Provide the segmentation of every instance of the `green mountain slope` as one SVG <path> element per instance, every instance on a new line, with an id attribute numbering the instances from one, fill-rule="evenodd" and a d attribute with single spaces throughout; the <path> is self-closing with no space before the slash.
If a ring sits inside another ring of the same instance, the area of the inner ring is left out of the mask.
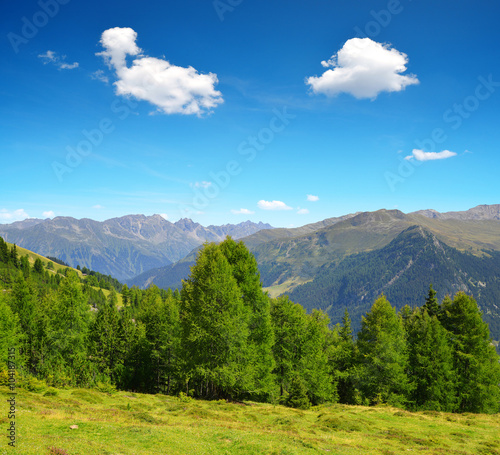
<path id="1" fill-rule="evenodd" d="M 398 309 L 406 305 L 414 306 L 424 304 L 415 298 L 424 295 L 432 282 L 441 299 L 447 294 L 452 295 L 458 291 L 464 291 L 475 296 L 483 312 L 485 320 L 489 323 L 492 336 L 500 340 L 500 251 L 490 251 L 482 257 L 459 251 L 442 242 L 430 231 L 420 226 L 412 226 L 401 233 L 387 245 L 378 250 L 351 255 L 337 264 L 328 264 L 321 268 L 311 282 L 297 287 L 290 293 L 290 298 L 310 310 L 317 308 L 325 310 L 329 315 L 333 323 L 340 322 L 346 307 L 352 316 L 354 330 L 358 330 L 362 315 L 368 311 L 375 298 L 383 292 Z"/>

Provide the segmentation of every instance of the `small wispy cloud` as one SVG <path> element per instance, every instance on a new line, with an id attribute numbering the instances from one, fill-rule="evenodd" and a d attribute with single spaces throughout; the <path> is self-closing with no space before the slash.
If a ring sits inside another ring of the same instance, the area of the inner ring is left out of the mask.
<path id="1" fill-rule="evenodd" d="M 412 154 L 405 157 L 405 160 L 409 160 L 416 159 L 417 161 L 421 161 L 440 160 L 449 158 L 453 157 L 457 155 L 457 153 L 448 150 L 444 150 L 440 152 L 425 152 L 422 150 L 417 149 L 413 149 Z"/>
<path id="2" fill-rule="evenodd" d="M 105 74 L 103 70 L 98 70 L 94 72 L 89 76 L 94 80 L 98 80 L 102 82 L 107 84 L 109 83 L 109 79 Z"/>
<path id="3" fill-rule="evenodd" d="M 260 200 L 257 205 L 260 209 L 265 210 L 273 210 L 277 211 L 282 210 L 292 210 L 292 207 L 287 206 L 284 202 L 275 200 L 273 201 Z"/>
<path id="4" fill-rule="evenodd" d="M 42 61 L 44 65 L 50 63 L 55 65 L 59 69 L 74 69 L 79 67 L 79 62 L 67 63 L 66 60 L 66 55 L 59 56 L 56 52 L 49 50 L 44 54 L 39 54 L 38 56 Z"/>
<path id="5" fill-rule="evenodd" d="M 159 215 L 166 220 L 168 220 L 168 215 L 165 213 L 160 213 Z"/>
<path id="6" fill-rule="evenodd" d="M 48 211 L 44 211 L 42 214 L 43 217 L 46 218 L 54 218 L 55 216 L 55 215 L 54 211 L 50 210 Z"/>
<path id="7" fill-rule="evenodd" d="M 309 214 L 309 210 L 305 208 L 304 208 L 297 210 L 297 214 L 302 215 Z"/>
<path id="8" fill-rule="evenodd" d="M 238 210 L 233 209 L 230 211 L 234 214 L 241 214 L 250 215 L 255 213 L 255 212 L 245 208 L 242 208 Z"/>
<path id="9" fill-rule="evenodd" d="M 99 204 L 97 204 L 91 207 L 94 209 L 102 209 L 105 207 Z"/>
<path id="10" fill-rule="evenodd" d="M 314 202 L 318 201 L 319 199 L 319 197 L 315 195 L 308 194 L 307 197 L 307 201 Z"/>

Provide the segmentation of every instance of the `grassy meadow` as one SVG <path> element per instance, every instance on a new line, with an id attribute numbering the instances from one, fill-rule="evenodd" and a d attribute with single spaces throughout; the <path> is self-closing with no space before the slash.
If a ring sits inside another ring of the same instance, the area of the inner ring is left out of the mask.
<path id="1" fill-rule="evenodd" d="M 300 410 L 260 403 L 227 403 L 223 401 L 202 401 L 159 395 L 149 395 L 127 392 L 107 393 L 86 389 L 53 389 L 41 385 L 29 387 L 33 391 L 17 388 L 16 449 L 7 446 L 5 436 L 0 451 L 1 455 L 14 453 L 26 455 L 126 455 L 166 454 L 170 455 L 257 454 L 295 455 L 304 454 L 400 454 L 408 452 L 434 454 L 500 454 L 500 415 L 452 414 L 429 411 L 412 413 L 389 407 L 368 407 L 341 405 L 325 405 L 306 410 Z M 6 408 L 1 414 L 0 423 L 3 429 L 7 429 L 7 387 L 0 387 L 1 400 Z"/>

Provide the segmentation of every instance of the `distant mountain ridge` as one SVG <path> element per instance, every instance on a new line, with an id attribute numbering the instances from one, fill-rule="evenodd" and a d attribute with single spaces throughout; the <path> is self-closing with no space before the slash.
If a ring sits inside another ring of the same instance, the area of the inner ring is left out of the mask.
<path id="1" fill-rule="evenodd" d="M 495 204 L 493 205 L 480 205 L 465 211 L 454 211 L 441 213 L 432 209 L 416 211 L 411 214 L 422 215 L 431 218 L 435 218 L 444 220 L 446 219 L 469 220 L 500 220 L 500 204 Z"/>
<path id="2" fill-rule="evenodd" d="M 44 256 L 48 255 L 57 257 L 74 267 L 78 265 L 125 280 L 148 270 L 173 263 L 184 257 L 195 248 L 206 241 L 222 241 L 228 234 L 236 239 L 252 234 L 262 229 L 273 229 L 269 224 L 246 221 L 236 225 L 211 226 L 205 227 L 189 219 L 182 219 L 174 223 L 170 222 L 159 215 L 128 215 L 118 218 L 114 218 L 101 222 L 85 218 L 59 217 L 44 220 L 30 219 L 6 225 L 0 225 L 0 234 L 5 240 L 31 250 Z"/>
<path id="3" fill-rule="evenodd" d="M 463 212 L 450 212 L 456 216 L 462 214 L 462 218 L 447 218 L 429 217 L 417 212 L 406 214 L 398 210 L 380 210 L 373 212 L 359 212 L 291 229 L 277 228 L 270 230 L 262 230 L 242 239 L 256 257 L 264 285 L 269 288 L 273 294 L 290 291 L 296 286 L 313 279 L 320 267 L 334 263 L 338 264 L 343 258 L 353 254 L 382 248 L 404 230 L 413 225 L 422 225 L 451 247 L 481 255 L 484 250 L 500 250 L 500 225 L 496 217 L 500 204 L 496 206 L 482 206 Z M 194 263 L 196 251 L 192 252 L 178 262 L 159 269 L 150 270 L 128 281 L 128 284 L 142 287 L 155 284 L 161 287 L 177 287 L 189 273 L 189 266 Z M 477 219 L 478 213 L 482 214 L 482 219 Z"/>

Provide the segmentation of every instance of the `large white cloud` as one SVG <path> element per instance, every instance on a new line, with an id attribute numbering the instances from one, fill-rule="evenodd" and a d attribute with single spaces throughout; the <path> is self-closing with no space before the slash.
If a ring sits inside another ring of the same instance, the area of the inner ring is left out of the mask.
<path id="1" fill-rule="evenodd" d="M 413 149 L 412 154 L 404 158 L 407 160 L 416 159 L 417 161 L 421 161 L 438 160 L 450 158 L 457 155 L 457 153 L 448 150 L 444 150 L 440 152 L 425 152 L 422 150 L 417 149 Z"/>
<path id="2" fill-rule="evenodd" d="M 275 200 L 273 201 L 269 201 L 261 200 L 257 202 L 260 209 L 267 210 L 292 210 L 292 207 L 287 206 L 284 202 Z"/>
<path id="3" fill-rule="evenodd" d="M 368 38 L 354 38 L 347 41 L 341 49 L 327 61 L 320 62 L 324 67 L 329 68 L 319 77 L 314 76 L 306 79 L 306 83 L 311 86 L 312 91 L 317 94 L 322 93 L 328 96 L 334 96 L 342 92 L 349 93 L 358 99 L 365 98 L 376 98 L 380 92 L 395 92 L 403 90 L 409 85 L 420 83 L 415 75 L 401 75 L 407 70 L 408 56 L 387 44 L 378 43 Z"/>
<path id="4" fill-rule="evenodd" d="M 9 223 L 17 221 L 21 221 L 25 219 L 30 218 L 28 214 L 26 213 L 24 209 L 19 209 L 12 211 L 10 211 L 6 209 L 0 209 L 0 222 L 9 222 Z"/>
<path id="5" fill-rule="evenodd" d="M 219 82 L 215 73 L 201 74 L 191 66 L 187 68 L 176 66 L 165 60 L 143 55 L 141 50 L 136 44 L 137 34 L 133 29 L 116 27 L 104 31 L 100 41 L 105 50 L 97 54 L 104 57 L 110 67 L 114 68 L 117 78 L 115 84 L 117 95 L 132 96 L 140 100 L 145 100 L 156 106 L 159 112 L 170 114 L 194 114 L 199 116 L 210 111 L 223 101 L 222 94 L 213 87 Z M 130 66 L 127 66 L 126 55 L 136 56 Z"/>

